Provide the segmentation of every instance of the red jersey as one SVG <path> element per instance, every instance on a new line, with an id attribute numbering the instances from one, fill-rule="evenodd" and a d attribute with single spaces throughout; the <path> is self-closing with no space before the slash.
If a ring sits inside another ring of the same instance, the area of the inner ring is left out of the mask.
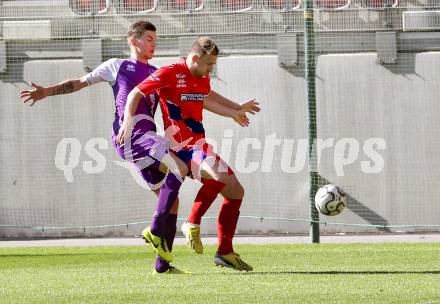
<path id="1" fill-rule="evenodd" d="M 173 139 L 178 143 L 182 143 L 187 141 L 186 149 L 193 145 L 199 140 L 205 138 L 205 131 L 202 122 L 202 118 L 203 104 L 210 91 L 210 80 L 209 75 L 199 78 L 192 75 L 184 59 L 179 63 L 164 67 L 156 71 L 136 87 L 146 96 L 153 91 L 158 91 L 165 129 L 173 126 L 177 126 L 174 131 Z"/>

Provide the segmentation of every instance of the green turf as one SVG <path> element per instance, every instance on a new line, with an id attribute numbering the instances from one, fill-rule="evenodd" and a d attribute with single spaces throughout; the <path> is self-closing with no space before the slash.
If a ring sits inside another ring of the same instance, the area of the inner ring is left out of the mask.
<path id="1" fill-rule="evenodd" d="M 254 303 L 424 303 L 440 303 L 440 244 L 303 244 L 299 245 L 237 245 L 236 249 L 247 262 L 254 266 L 255 272 L 241 273 L 225 268 L 214 267 L 212 260 L 215 248 L 207 245 L 204 256 L 196 256 L 185 247 L 177 246 L 174 251 L 176 267 L 194 272 L 191 276 L 175 275 L 152 275 L 153 261 L 152 249 L 146 246 L 117 247 L 11 248 L 0 249 L 0 303 L 192 303 Z"/>

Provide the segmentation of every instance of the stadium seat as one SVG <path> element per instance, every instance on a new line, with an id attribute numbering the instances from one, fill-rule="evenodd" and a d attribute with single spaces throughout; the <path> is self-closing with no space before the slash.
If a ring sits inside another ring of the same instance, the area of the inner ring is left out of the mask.
<path id="1" fill-rule="evenodd" d="M 203 7 L 203 1 L 201 0 L 175 0 L 172 2 L 174 10 L 175 9 L 185 11 L 198 11 L 202 9 Z"/>
<path id="2" fill-rule="evenodd" d="M 315 8 L 324 9 L 332 9 L 330 10 L 342 9 L 346 8 L 350 6 L 351 2 L 350 0 L 315 0 L 314 5 Z"/>
<path id="3" fill-rule="evenodd" d="M 72 10 L 74 12 L 78 14 L 100 14 L 105 13 L 108 9 L 110 5 L 110 0 L 98 0 L 95 6 L 95 1 L 93 0 L 69 0 L 69 6 Z"/>
<path id="4" fill-rule="evenodd" d="M 368 1 L 364 2 L 365 7 L 370 8 L 378 8 L 393 7 L 397 7 L 399 4 L 399 0 L 366 0 Z"/>
<path id="5" fill-rule="evenodd" d="M 128 11 L 137 12 L 142 12 L 150 10 L 154 8 L 155 8 L 157 2 L 153 0 L 123 0 L 122 2 L 122 6 L 124 10 Z"/>
<path id="6" fill-rule="evenodd" d="M 301 8 L 302 2 L 301 0 L 271 0 L 269 4 L 269 7 L 272 9 L 280 10 L 285 11 L 293 10 Z"/>
<path id="7" fill-rule="evenodd" d="M 253 6 L 251 0 L 221 0 L 220 3 L 221 8 L 226 10 L 237 11 L 246 11 L 252 9 Z"/>

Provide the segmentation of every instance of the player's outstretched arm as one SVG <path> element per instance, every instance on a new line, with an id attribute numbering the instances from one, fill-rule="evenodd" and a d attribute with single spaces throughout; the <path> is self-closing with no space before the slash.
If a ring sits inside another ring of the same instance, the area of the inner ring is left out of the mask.
<path id="1" fill-rule="evenodd" d="M 232 109 L 221 104 L 208 99 L 204 102 L 204 108 L 209 111 L 219 115 L 232 118 L 235 121 L 241 126 L 246 128 L 249 124 L 249 120 L 246 115 L 246 111 L 240 110 Z"/>
<path id="2" fill-rule="evenodd" d="M 251 99 L 253 100 L 250 100 L 241 104 L 240 106 L 240 110 L 242 110 L 253 115 L 258 112 L 260 112 L 261 108 L 259 107 L 259 103 L 254 100 L 256 99 Z"/>
<path id="3" fill-rule="evenodd" d="M 221 104 L 222 105 L 231 109 L 238 110 L 242 109 L 241 108 L 241 105 L 233 101 L 228 99 L 220 94 L 213 90 L 211 90 L 207 97 L 207 100 L 210 101 Z"/>
<path id="4" fill-rule="evenodd" d="M 255 101 L 255 99 L 250 100 L 241 104 L 235 102 L 226 98 L 220 94 L 213 90 L 212 89 L 207 97 L 207 100 L 218 103 L 226 107 L 236 110 L 243 110 L 246 112 L 253 114 L 260 111 L 259 103 Z"/>
<path id="5" fill-rule="evenodd" d="M 41 86 L 31 82 L 33 88 L 29 90 L 23 90 L 20 95 L 21 98 L 24 103 L 31 101 L 30 106 L 33 106 L 36 102 L 45 98 L 49 96 L 72 93 L 77 91 L 89 85 L 85 80 L 79 79 L 74 79 L 72 80 L 66 80 L 54 85 L 46 87 Z"/>

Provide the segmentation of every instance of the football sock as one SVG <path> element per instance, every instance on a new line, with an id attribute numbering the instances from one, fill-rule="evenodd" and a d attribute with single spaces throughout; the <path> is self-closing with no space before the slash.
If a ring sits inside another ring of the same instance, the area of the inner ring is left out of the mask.
<path id="1" fill-rule="evenodd" d="M 165 182 L 161 187 L 159 196 L 152 222 L 151 223 L 151 232 L 156 236 L 165 236 L 165 222 L 169 216 L 169 212 L 174 202 L 178 198 L 178 193 L 182 183 L 174 174 L 168 172 Z"/>
<path id="2" fill-rule="evenodd" d="M 217 181 L 213 179 L 202 179 L 202 186 L 199 191 L 192 206 L 191 214 L 189 215 L 188 220 L 189 223 L 200 225 L 202 217 L 207 211 L 214 201 L 219 193 L 221 192 L 225 185 L 224 183 Z"/>
<path id="3" fill-rule="evenodd" d="M 165 237 L 169 250 L 172 251 L 173 243 L 175 238 L 176 232 L 176 230 L 177 214 L 170 214 L 167 218 L 165 222 Z M 156 258 L 156 265 L 155 267 L 158 273 L 164 272 L 168 270 L 170 266 L 168 262 L 162 259 L 158 256 Z"/>
<path id="4" fill-rule="evenodd" d="M 218 252 L 222 255 L 230 254 L 233 250 L 232 242 L 235 232 L 240 212 L 239 210 L 241 205 L 242 199 L 229 199 L 225 198 L 221 206 L 218 218 Z"/>

